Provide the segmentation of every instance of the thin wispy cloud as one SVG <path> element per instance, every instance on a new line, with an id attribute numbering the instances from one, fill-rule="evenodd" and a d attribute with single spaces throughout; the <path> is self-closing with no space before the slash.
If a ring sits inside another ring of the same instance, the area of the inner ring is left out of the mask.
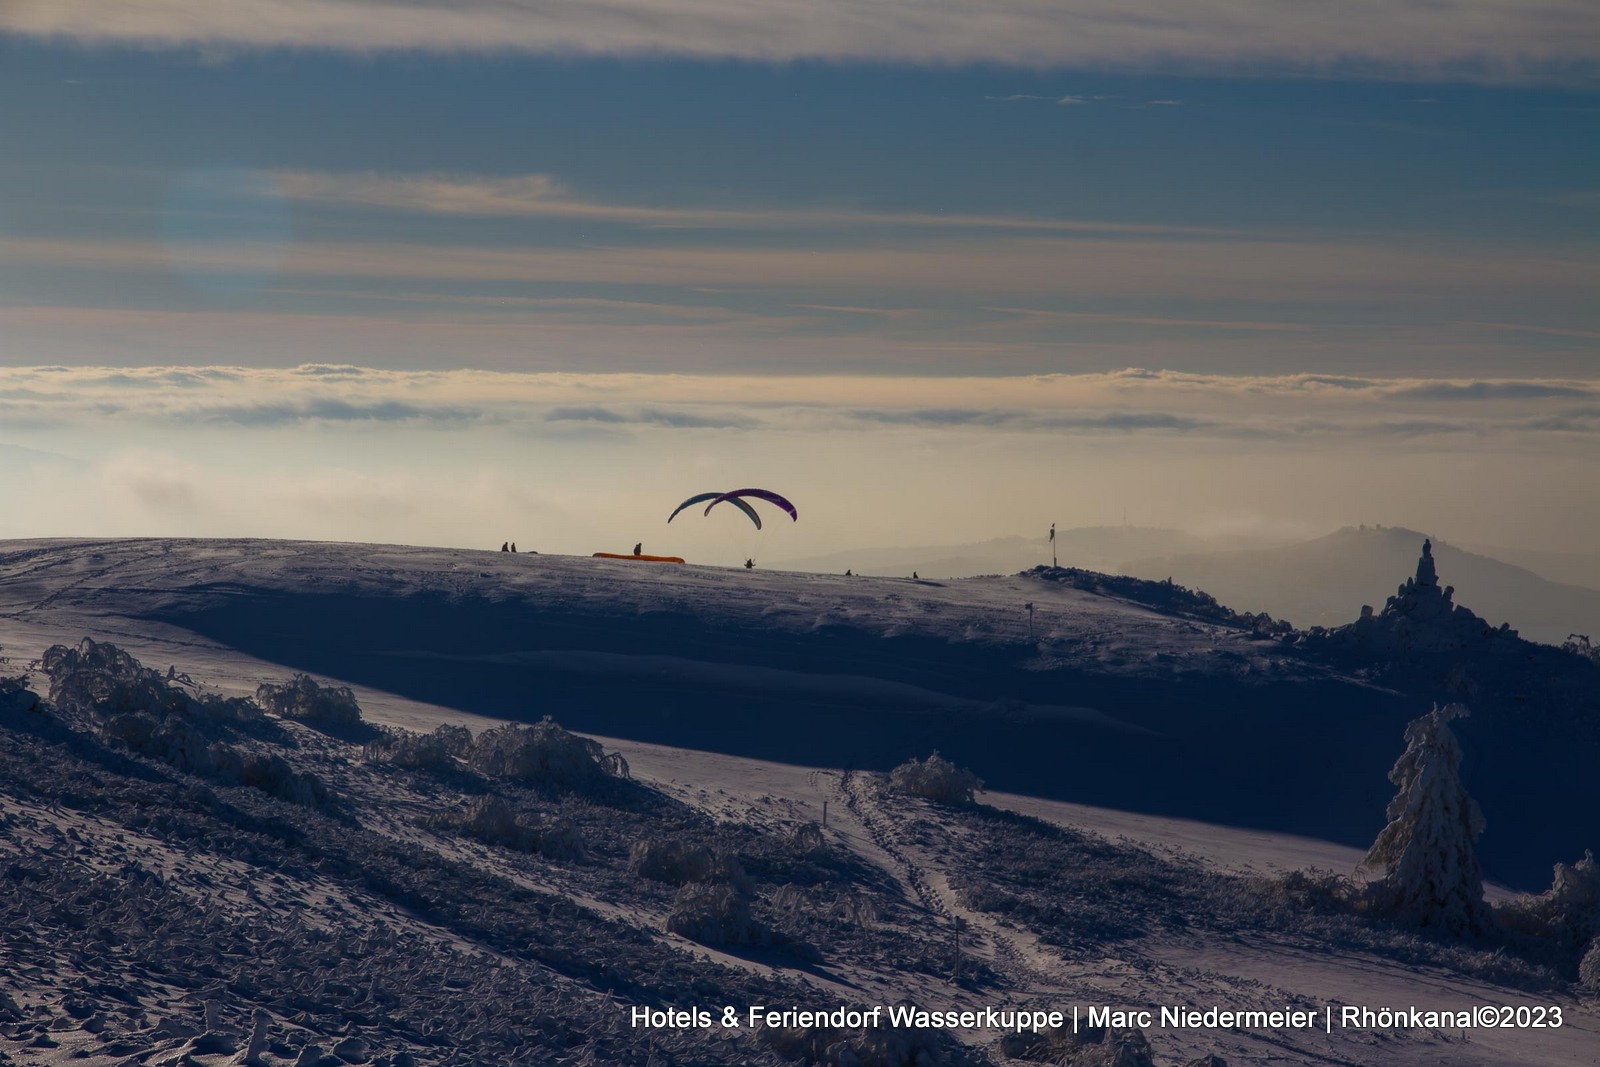
<path id="1" fill-rule="evenodd" d="M 1171 239 L 1061 235 L 1057 237 L 990 237 L 961 240 L 924 239 L 885 243 L 842 238 L 830 244 L 618 245 L 576 248 L 300 241 L 277 265 L 283 277 L 349 277 L 467 281 L 576 282 L 746 289 L 757 286 L 808 286 L 860 291 L 907 289 L 999 295 L 1074 292 L 1085 298 L 1237 299 L 1245 292 L 1255 301 L 1296 300 L 1310 305 L 1352 302 L 1414 307 L 1423 301 L 1471 298 L 1491 302 L 1537 287 L 1542 299 L 1592 301 L 1594 256 L 1575 251 L 1560 259 L 1537 251 L 1500 250 L 1485 260 L 1463 256 L 1458 248 L 1347 239 Z M 172 270 L 171 250 L 145 241 L 0 238 L 0 262 L 116 270 Z M 262 255 L 249 243 L 219 243 L 185 252 L 185 269 L 245 273 L 257 270 Z"/>
<path id="2" fill-rule="evenodd" d="M 740 0 L 617 0 L 604 4 L 552 0 L 262 0 L 246 5 L 187 0 L 112 5 L 90 0 L 14 0 L 0 8 L 0 30 L 37 37 L 207 49 L 293 47 L 371 52 L 406 50 L 713 57 L 771 61 L 807 59 L 1150 68 L 1170 70 L 1265 70 L 1409 77 L 1502 80 L 1593 76 L 1600 49 L 1592 5 L 1582 0 L 1540 0 L 1533 11 L 1523 0 L 1467 0 L 1450 6 L 1333 0 L 1311 6 L 1266 0 L 1225 0 L 1183 7 L 1152 0 L 1070 0 L 1046 5 L 1023 0 L 976 0 L 958 5 L 932 5 L 901 0 L 773 0 L 753 6 Z"/>
<path id="3" fill-rule="evenodd" d="M 277 171 L 270 175 L 272 189 L 292 201 L 420 215 L 452 216 L 569 218 L 664 229 L 701 228 L 752 230 L 810 229 L 827 226 L 856 229 L 860 227 L 1060 232 L 1216 234 L 1223 231 L 1212 228 L 999 214 L 904 212 L 770 207 L 751 209 L 640 206 L 598 201 L 575 195 L 553 176 L 538 174 L 502 177 L 474 175 L 422 175 Z"/>

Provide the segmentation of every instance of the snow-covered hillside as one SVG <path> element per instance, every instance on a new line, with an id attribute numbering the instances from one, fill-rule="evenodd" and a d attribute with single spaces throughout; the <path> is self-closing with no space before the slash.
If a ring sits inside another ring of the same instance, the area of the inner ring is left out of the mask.
<path id="1" fill-rule="evenodd" d="M 1348 872 L 1384 821 L 1388 769 L 1442 674 L 1433 656 L 1459 653 L 1454 685 L 1477 685 L 1484 710 L 1460 724 L 1464 779 L 1489 818 L 1482 849 L 1489 876 L 1577 859 L 1594 830 L 1577 775 L 1530 781 L 1522 752 L 1473 746 L 1508 722 L 1508 692 L 1592 666 L 1533 660 L 1527 679 L 1506 665 L 1526 655 L 1514 636 L 1471 632 L 1471 617 L 1437 606 L 1452 643 L 1442 650 L 1414 639 L 1429 617 L 1414 604 L 1336 635 L 1295 635 L 1169 586 L 1064 571 L 948 583 L 657 566 L 621 561 L 375 546 L 242 541 L 73 541 L 0 544 L 0 646 L 14 671 L 43 656 L 26 689 L 0 693 L 0 1053 L 20 1063 L 608 1063 L 955 1063 L 1184 1064 L 1209 1053 L 1237 1063 L 1541 1065 L 1589 1062 L 1600 1047 L 1594 1001 L 1577 986 L 1573 947 L 1546 947 L 1537 908 L 1512 940 L 1443 941 L 1358 912 L 1307 866 Z M 1559 1004 L 1569 1025 L 1543 1031 L 1119 1031 L 1093 1041 L 1004 1042 L 996 1031 L 865 1033 L 637 1031 L 626 1024 L 630 1005 L 893 1003 L 906 997 L 927 1008 L 1182 1004 L 1257 1009 L 1337 1003 L 1451 1009 L 1483 1003 Z M 978 772 L 993 790 L 975 806 L 944 806 L 897 792 L 882 771 L 935 748 Z M 1532 751 L 1594 762 L 1592 742 L 1551 707 L 1520 721 Z M 362 721 L 335 691 L 267 688 L 303 671 L 354 690 Z M 593 746 L 552 727 L 496 732 L 547 716 L 600 740 Z"/>
<path id="2" fill-rule="evenodd" d="M 1600 838 L 1600 812 L 1530 823 L 1527 806 L 1556 806 L 1566 786 L 1555 770 L 1590 766 L 1600 738 L 1574 735 L 1575 691 L 1597 688 L 1545 661 L 1523 663 L 1523 644 L 1508 638 L 1500 658 L 1471 652 L 1397 664 L 1393 651 L 1305 645 L 1164 585 L 1065 572 L 941 582 L 650 564 L 572 557 L 368 545 L 253 541 L 116 540 L 6 543 L 0 550 L 0 642 L 21 660 L 86 635 L 121 642 L 138 655 L 227 685 L 242 655 L 267 666 L 234 683 L 248 693 L 271 671 L 293 668 L 342 679 L 360 689 L 523 722 L 554 712 L 571 727 L 601 734 L 814 765 L 883 769 L 933 747 L 958 754 L 996 788 L 1103 806 L 1366 844 L 1380 824 L 1394 737 L 1408 719 L 1471 688 L 1475 716 L 1463 730 L 1469 778 L 1492 826 L 1483 848 L 1490 876 L 1531 887 Z M 1478 757 L 1513 732 L 1521 748 L 1490 762 Z M 1565 686 L 1553 702 L 1538 688 L 1554 678 Z"/>

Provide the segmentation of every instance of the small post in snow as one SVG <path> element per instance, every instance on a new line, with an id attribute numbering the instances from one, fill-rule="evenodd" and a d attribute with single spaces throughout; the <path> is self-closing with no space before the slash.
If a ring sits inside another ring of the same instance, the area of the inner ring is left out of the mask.
<path id="1" fill-rule="evenodd" d="M 1034 636 L 1034 613 L 1035 607 L 1033 602 L 1027 602 L 1025 606 L 1029 616 L 1029 637 L 1031 641 Z"/>

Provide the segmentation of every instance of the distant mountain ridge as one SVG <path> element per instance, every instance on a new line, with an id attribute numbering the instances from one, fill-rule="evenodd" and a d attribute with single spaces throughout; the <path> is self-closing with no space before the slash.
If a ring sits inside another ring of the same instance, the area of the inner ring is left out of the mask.
<path id="1" fill-rule="evenodd" d="M 1301 627 L 1342 625 L 1357 618 L 1363 605 L 1381 607 L 1395 591 L 1394 576 L 1411 570 L 1425 534 L 1402 527 L 1362 526 L 1344 528 L 1324 537 L 1293 545 L 1255 548 L 1248 551 L 1170 554 L 1133 560 L 1126 566 L 1129 573 L 1148 578 L 1165 577 L 1204 590 L 1238 611 L 1265 611 Z M 1432 539 L 1439 569 L 1455 588 L 1455 598 L 1495 625 L 1507 623 L 1531 640 L 1557 645 L 1571 633 L 1600 634 L 1600 591 L 1553 581 L 1523 568 Z"/>

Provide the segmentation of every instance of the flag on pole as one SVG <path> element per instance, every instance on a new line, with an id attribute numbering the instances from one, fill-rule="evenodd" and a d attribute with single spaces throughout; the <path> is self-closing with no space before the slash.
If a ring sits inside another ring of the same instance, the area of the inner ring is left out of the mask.
<path id="1" fill-rule="evenodd" d="M 1049 542 L 1053 543 L 1055 540 L 1055 524 L 1053 523 L 1050 528 L 1049 537 Z"/>

